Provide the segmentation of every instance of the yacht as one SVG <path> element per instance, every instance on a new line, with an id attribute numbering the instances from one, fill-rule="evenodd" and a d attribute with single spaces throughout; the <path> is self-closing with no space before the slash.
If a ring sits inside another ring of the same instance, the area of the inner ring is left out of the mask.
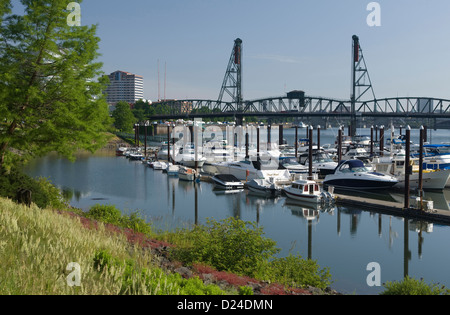
<path id="1" fill-rule="evenodd" d="M 213 163 L 213 165 L 216 169 L 219 174 L 229 174 L 233 175 L 240 180 L 250 181 L 254 179 L 268 179 L 273 178 L 277 182 L 286 182 L 290 181 L 291 176 L 288 170 L 278 170 L 278 162 L 270 160 L 265 161 L 261 160 L 253 161 L 246 160 L 225 162 Z"/>
<path id="2" fill-rule="evenodd" d="M 372 164 L 375 170 L 380 173 L 391 175 L 397 178 L 399 182 L 393 187 L 400 188 L 405 188 L 405 156 L 399 155 L 399 156 L 379 158 L 374 159 Z M 424 190 L 443 190 L 450 179 L 450 169 L 428 169 L 424 168 L 422 174 L 422 186 Z M 412 168 L 412 173 L 410 176 L 410 189 L 417 189 L 419 186 L 419 158 L 411 158 Z"/>
<path id="3" fill-rule="evenodd" d="M 234 161 L 234 157 L 230 154 L 229 150 L 223 149 L 214 149 L 209 152 L 205 153 L 205 157 L 206 159 L 203 164 L 202 170 L 206 173 L 213 175 L 218 174 L 220 173 L 214 164 L 216 163 L 225 162 L 229 162 Z"/>
<path id="4" fill-rule="evenodd" d="M 388 189 L 399 183 L 397 179 L 390 175 L 379 173 L 369 171 L 361 160 L 343 160 L 336 168 L 334 174 L 330 174 L 326 176 L 323 182 L 323 186 L 332 186 L 343 189 L 365 190 Z"/>
<path id="5" fill-rule="evenodd" d="M 333 174 L 338 164 L 338 163 L 334 161 L 329 154 L 322 150 L 317 150 L 312 153 L 313 172 L 318 174 L 319 176 L 323 177 L 329 174 Z M 309 168 L 309 152 L 305 152 L 299 156 L 299 163 Z"/>
<path id="6" fill-rule="evenodd" d="M 342 158 L 345 160 L 357 159 L 361 159 L 362 160 L 367 158 L 370 156 L 370 152 L 368 152 L 365 148 L 359 147 L 353 147 L 355 148 L 350 148 L 343 156 Z"/>
<path id="7" fill-rule="evenodd" d="M 309 169 L 309 168 L 304 165 L 302 165 L 298 162 L 296 158 L 292 156 L 288 156 L 286 157 L 280 157 L 279 160 L 279 169 L 286 169 L 292 174 L 301 174 L 308 173 Z"/>
<path id="8" fill-rule="evenodd" d="M 175 153 L 174 160 L 183 165 L 188 167 L 193 168 L 197 166 L 198 168 L 202 168 L 206 160 L 206 159 L 199 151 L 196 155 L 196 153 L 194 148 L 192 144 L 191 146 L 185 146 L 180 148 L 176 148 Z"/>

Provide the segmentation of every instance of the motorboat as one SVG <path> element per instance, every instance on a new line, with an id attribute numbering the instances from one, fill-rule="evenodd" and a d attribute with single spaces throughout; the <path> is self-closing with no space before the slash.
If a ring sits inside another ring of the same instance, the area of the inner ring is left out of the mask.
<path id="1" fill-rule="evenodd" d="M 357 144 L 355 145 L 366 146 L 370 146 L 371 142 L 371 137 L 367 135 L 357 135 L 353 137 L 353 141 Z"/>
<path id="2" fill-rule="evenodd" d="M 450 169 L 450 145 L 440 144 L 442 145 L 432 144 L 424 145 L 425 152 L 423 160 L 423 169 L 441 170 Z"/>
<path id="3" fill-rule="evenodd" d="M 324 177 L 329 174 L 333 174 L 338 164 L 338 163 L 334 161 L 329 154 L 322 150 L 317 150 L 312 152 L 312 168 L 314 173 L 318 173 L 319 177 Z M 305 152 L 299 156 L 299 163 L 309 168 L 309 152 Z"/>
<path id="4" fill-rule="evenodd" d="M 159 161 L 154 161 L 151 163 L 151 167 L 155 170 L 162 170 L 163 168 L 163 162 Z"/>
<path id="5" fill-rule="evenodd" d="M 257 193 L 265 195 L 275 196 L 281 194 L 282 191 L 284 187 L 288 185 L 287 181 L 283 183 L 281 182 L 277 182 L 272 178 L 268 179 L 262 178 L 256 178 L 258 179 L 253 179 L 246 184 L 247 188 L 251 191 Z"/>
<path id="6" fill-rule="evenodd" d="M 206 173 L 213 175 L 218 174 L 220 173 L 216 167 L 213 165 L 216 163 L 225 162 L 229 162 L 234 161 L 234 157 L 230 154 L 230 150 L 219 148 L 208 148 L 208 149 L 204 151 L 204 156 L 206 159 L 203 164 L 202 170 Z"/>
<path id="7" fill-rule="evenodd" d="M 159 149 L 157 153 L 156 158 L 160 160 L 168 160 L 169 156 L 168 155 L 168 146 L 167 144 L 163 144 L 161 148 Z M 172 158 L 174 155 L 174 150 L 172 145 L 170 148 L 170 154 Z"/>
<path id="8" fill-rule="evenodd" d="M 291 156 L 287 156 L 285 157 L 279 157 L 279 169 L 286 169 L 292 174 L 301 174 L 308 173 L 309 169 L 309 168 L 305 166 L 300 164 L 295 157 Z"/>
<path id="9" fill-rule="evenodd" d="M 399 182 L 393 187 L 403 189 L 405 186 L 405 156 L 400 155 L 391 158 L 387 157 L 374 159 L 373 164 L 376 171 L 385 174 L 392 175 L 397 178 Z M 425 190 L 443 190 L 446 186 L 450 178 L 450 169 L 428 169 L 424 168 L 422 174 L 422 188 Z M 410 174 L 410 189 L 417 189 L 419 186 L 419 158 L 412 158 L 410 159 L 412 166 L 412 174 Z"/>
<path id="10" fill-rule="evenodd" d="M 197 168 L 202 168 L 206 160 L 206 157 L 202 156 L 202 154 L 198 153 L 200 152 L 196 153 L 194 147 L 189 145 L 176 149 L 174 158 L 176 162 L 177 162 L 185 166 L 192 168 L 199 167 Z"/>
<path id="11" fill-rule="evenodd" d="M 353 160 L 344 160 L 339 163 L 335 170 L 334 174 L 330 174 L 326 176 L 323 182 L 323 186 L 332 186 L 343 189 L 366 190 L 388 189 L 399 183 L 398 179 L 393 176 L 376 172 L 371 172 L 367 169 L 362 161 L 357 159 Z"/>
<path id="12" fill-rule="evenodd" d="M 268 179 L 272 178 L 276 182 L 290 182 L 291 178 L 290 172 L 287 170 L 278 170 L 278 164 L 277 159 L 271 160 L 264 160 L 259 159 L 255 160 L 246 160 L 214 163 L 212 164 L 216 169 L 218 174 L 229 174 L 233 175 L 237 178 L 242 181 L 250 181 L 254 179 Z"/>
<path id="13" fill-rule="evenodd" d="M 318 183 L 314 181 L 310 180 L 301 179 L 299 180 L 295 180 L 291 185 L 284 188 L 284 192 L 288 198 L 290 198 L 299 201 L 317 204 L 320 203 L 331 203 L 334 201 L 334 197 L 330 192 L 322 190 Z"/>
<path id="14" fill-rule="evenodd" d="M 191 181 L 195 181 L 198 176 L 197 177 L 197 173 L 194 169 L 187 167 L 183 166 L 179 166 L 178 175 L 178 176 L 180 180 Z"/>
<path id="15" fill-rule="evenodd" d="M 355 148 L 350 148 L 343 156 L 342 158 L 345 160 L 357 159 L 361 159 L 362 160 L 367 158 L 370 156 L 370 152 L 368 152 L 365 148 L 359 147 L 353 147 Z"/>
<path id="16" fill-rule="evenodd" d="M 118 147 L 116 150 L 116 156 L 124 156 L 126 152 L 129 149 L 126 147 Z"/>
<path id="17" fill-rule="evenodd" d="M 220 174 L 213 176 L 211 179 L 215 188 L 222 189 L 231 190 L 242 189 L 245 187 L 244 186 L 243 182 L 238 179 L 234 176 L 229 174 Z"/>
<path id="18" fill-rule="evenodd" d="M 138 151 L 134 151 L 129 154 L 129 159 L 132 160 L 140 160 L 144 159 L 144 154 Z"/>
<path id="19" fill-rule="evenodd" d="M 161 164 L 161 168 L 164 173 L 167 173 L 167 170 L 169 166 L 174 165 L 170 162 L 166 162 L 162 161 Z"/>
<path id="20" fill-rule="evenodd" d="M 167 169 L 167 175 L 170 176 L 176 176 L 178 175 L 179 167 L 178 165 L 169 165 Z"/>

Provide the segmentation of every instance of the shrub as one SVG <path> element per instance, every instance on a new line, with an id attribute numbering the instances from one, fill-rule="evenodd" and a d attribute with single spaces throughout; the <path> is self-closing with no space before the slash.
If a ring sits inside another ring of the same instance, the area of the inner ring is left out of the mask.
<path id="1" fill-rule="evenodd" d="M 247 222 L 231 217 L 218 222 L 212 219 L 207 219 L 206 225 L 197 225 L 190 231 L 183 231 L 191 243 L 180 246 L 175 250 L 174 255 L 178 259 L 187 263 L 201 262 L 206 263 L 221 271 L 227 271 L 252 276 L 255 272 L 255 268 L 258 264 L 271 258 L 280 250 L 275 247 L 276 243 L 272 240 L 263 237 L 263 230 L 257 227 L 255 223 L 251 222 Z"/>
<path id="2" fill-rule="evenodd" d="M 251 287 L 247 286 L 240 286 L 239 289 L 238 294 L 241 295 L 253 295 L 253 289 Z"/>
<path id="3" fill-rule="evenodd" d="M 25 174 L 20 170 L 16 168 L 12 168 L 10 171 L 0 170 L 0 196 L 8 198 L 17 201 L 17 192 L 21 189 L 23 189 L 31 191 L 31 196 L 32 200 L 38 207 L 42 208 L 51 207 L 61 209 L 65 209 L 67 205 L 64 203 L 62 195 L 58 188 L 51 184 L 50 180 L 43 178 L 35 179 Z"/>
<path id="4" fill-rule="evenodd" d="M 128 215 L 122 215 L 121 211 L 113 205 L 104 205 L 96 204 L 90 208 L 90 210 L 86 213 L 86 217 L 105 223 L 113 224 L 119 227 L 128 228 L 134 230 L 135 232 L 142 233 L 147 235 L 151 235 L 151 225 L 146 222 L 138 212 L 133 212 Z"/>
<path id="5" fill-rule="evenodd" d="M 277 282 L 287 286 L 300 287 L 311 286 L 324 289 L 331 284 L 331 276 L 328 268 L 320 269 L 320 268 L 316 261 L 310 260 L 305 260 L 300 256 L 291 254 L 284 258 L 279 258 L 275 259 L 269 263 L 266 272 L 273 282 Z"/>
<path id="6" fill-rule="evenodd" d="M 120 223 L 121 217 L 122 216 L 120 210 L 115 207 L 116 206 L 110 205 L 103 205 L 97 204 L 93 206 L 92 206 L 88 212 L 87 211 L 86 217 L 105 223 L 115 224 L 115 225 Z"/>
<path id="7" fill-rule="evenodd" d="M 135 232 L 142 233 L 147 235 L 151 235 L 152 230 L 150 224 L 146 222 L 146 220 L 142 217 L 140 213 L 136 212 L 133 212 L 128 215 L 123 215 L 120 220 L 120 224 L 122 227 L 129 228 L 135 231 Z"/>
<path id="8" fill-rule="evenodd" d="M 433 283 L 429 284 L 425 283 L 423 279 L 419 281 L 413 278 L 407 277 L 399 282 L 396 281 L 392 282 L 388 282 L 384 284 L 385 290 L 380 295 L 450 295 L 450 290 L 442 286 Z"/>

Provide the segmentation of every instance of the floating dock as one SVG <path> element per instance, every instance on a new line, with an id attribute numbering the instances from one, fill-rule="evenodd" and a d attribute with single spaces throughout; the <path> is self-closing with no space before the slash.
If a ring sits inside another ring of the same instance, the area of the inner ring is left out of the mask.
<path id="1" fill-rule="evenodd" d="M 405 209 L 402 203 L 398 202 L 379 200 L 339 194 L 335 194 L 337 205 L 355 206 L 368 211 L 375 211 L 378 213 L 393 215 L 410 219 L 414 219 L 427 221 L 435 223 L 450 224 L 450 211 L 436 209 L 424 211 L 419 209 L 411 208 Z"/>

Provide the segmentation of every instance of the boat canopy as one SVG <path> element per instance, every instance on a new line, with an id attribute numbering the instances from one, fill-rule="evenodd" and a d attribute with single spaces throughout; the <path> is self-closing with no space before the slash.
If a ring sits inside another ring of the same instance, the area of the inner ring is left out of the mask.
<path id="1" fill-rule="evenodd" d="M 364 165 L 363 161 L 357 159 L 351 160 L 342 160 L 338 165 L 335 170 L 335 172 L 338 168 L 341 171 L 357 171 L 366 170 L 366 166 Z M 344 166 L 345 164 L 345 168 Z"/>

